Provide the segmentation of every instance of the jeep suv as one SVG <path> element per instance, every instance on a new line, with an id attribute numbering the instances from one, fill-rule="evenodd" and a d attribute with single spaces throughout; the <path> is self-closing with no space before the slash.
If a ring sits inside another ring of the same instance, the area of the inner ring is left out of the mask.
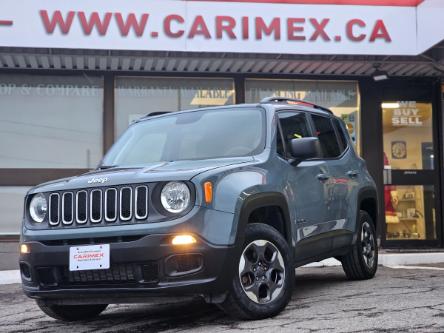
<path id="1" fill-rule="evenodd" d="M 258 319 L 276 315 L 286 306 L 293 294 L 295 267 L 331 257 L 339 258 L 348 279 L 370 279 L 375 275 L 378 260 L 376 238 L 378 210 L 375 184 L 368 172 L 364 161 L 356 154 L 344 123 L 325 108 L 298 100 L 270 97 L 257 104 L 216 107 L 147 116 L 133 123 L 108 152 L 97 169 L 80 176 L 58 180 L 34 187 L 26 195 L 20 250 L 20 268 L 24 292 L 49 316 L 62 320 L 84 320 L 98 315 L 111 303 L 149 302 L 151 296 L 201 295 L 207 302 L 216 304 L 229 314 L 245 319 Z"/>

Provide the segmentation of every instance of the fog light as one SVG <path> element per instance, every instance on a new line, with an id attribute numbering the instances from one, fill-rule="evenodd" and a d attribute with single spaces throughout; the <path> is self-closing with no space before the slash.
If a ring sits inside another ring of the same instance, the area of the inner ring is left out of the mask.
<path id="1" fill-rule="evenodd" d="M 26 244 L 21 244 L 20 247 L 20 253 L 22 254 L 26 254 L 30 253 L 30 247 Z"/>
<path id="2" fill-rule="evenodd" d="M 179 255 L 174 255 L 166 259 L 165 264 L 165 270 L 168 276 L 178 276 L 195 273 L 203 269 L 203 258 L 201 254 L 183 254 Z"/>
<path id="3" fill-rule="evenodd" d="M 173 237 L 171 242 L 173 246 L 174 245 L 188 245 L 196 243 L 196 239 L 191 235 L 185 234 L 181 234 L 183 235 L 177 235 Z"/>

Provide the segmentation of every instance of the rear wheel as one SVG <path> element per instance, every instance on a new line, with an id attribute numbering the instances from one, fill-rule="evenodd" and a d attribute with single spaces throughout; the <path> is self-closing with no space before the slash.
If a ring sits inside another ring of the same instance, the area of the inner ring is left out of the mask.
<path id="1" fill-rule="evenodd" d="M 249 224 L 246 230 L 246 236 L 241 255 L 238 259 L 238 269 L 235 273 L 229 293 L 226 299 L 220 306 L 229 315 L 242 319 L 260 319 L 274 316 L 283 310 L 291 298 L 294 280 L 294 271 L 291 250 L 287 242 L 277 230 L 265 224 Z"/>
<path id="2" fill-rule="evenodd" d="M 55 319 L 63 321 L 73 321 L 88 320 L 92 319 L 97 316 L 107 308 L 107 304 L 79 305 L 64 305 L 48 304 L 44 301 L 38 299 L 37 304 L 42 311 L 47 315 Z"/>
<path id="3" fill-rule="evenodd" d="M 359 231 L 358 238 L 348 254 L 340 258 L 346 277 L 352 280 L 360 280 L 373 278 L 377 270 L 378 260 L 378 250 L 376 240 L 376 234 L 373 221 L 369 214 L 364 211 L 360 211 L 358 225 Z"/>

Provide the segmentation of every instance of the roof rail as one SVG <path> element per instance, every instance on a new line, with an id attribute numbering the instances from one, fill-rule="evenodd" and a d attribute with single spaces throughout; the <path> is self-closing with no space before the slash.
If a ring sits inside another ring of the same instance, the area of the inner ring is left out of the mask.
<path id="1" fill-rule="evenodd" d="M 154 111 L 156 112 L 152 112 L 141 117 L 132 121 L 131 123 L 137 123 L 151 117 L 166 114 L 171 112 L 168 111 Z"/>
<path id="2" fill-rule="evenodd" d="M 296 104 L 300 104 L 309 106 L 314 108 L 320 110 L 333 114 L 333 112 L 329 109 L 319 105 L 310 102 L 305 100 L 292 98 L 281 97 L 275 96 L 271 96 L 273 97 L 267 97 L 261 100 L 260 104 L 273 103 L 277 103 Z"/>
<path id="3" fill-rule="evenodd" d="M 169 111 L 154 111 L 156 112 L 152 112 L 144 116 L 143 118 L 155 116 L 166 114 L 171 112 Z"/>

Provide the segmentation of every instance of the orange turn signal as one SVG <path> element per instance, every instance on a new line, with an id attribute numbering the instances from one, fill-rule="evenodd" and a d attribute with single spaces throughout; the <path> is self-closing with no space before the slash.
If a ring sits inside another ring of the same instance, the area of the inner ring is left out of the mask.
<path id="1" fill-rule="evenodd" d="M 213 197 L 213 187 L 211 182 L 208 181 L 204 183 L 204 189 L 205 203 L 208 204 L 212 203 Z"/>
<path id="2" fill-rule="evenodd" d="M 26 244 L 21 244 L 20 247 L 20 253 L 22 254 L 26 254 L 30 253 L 30 247 Z"/>
<path id="3" fill-rule="evenodd" d="M 187 234 L 180 234 L 182 235 L 177 235 L 173 237 L 171 241 L 172 245 L 188 245 L 196 243 L 196 239 L 191 235 Z"/>

